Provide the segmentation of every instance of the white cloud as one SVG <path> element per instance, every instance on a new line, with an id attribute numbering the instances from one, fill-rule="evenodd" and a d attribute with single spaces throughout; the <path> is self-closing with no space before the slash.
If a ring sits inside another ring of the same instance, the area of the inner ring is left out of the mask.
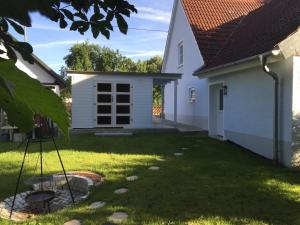
<path id="1" fill-rule="evenodd" d="M 169 23 L 170 21 L 171 16 L 171 12 L 167 11 L 160 10 L 148 7 L 137 7 L 138 11 L 138 14 L 134 14 L 131 16 L 138 18 L 146 20 L 157 21 L 165 23 Z"/>
<path id="2" fill-rule="evenodd" d="M 149 57 L 159 55 L 163 55 L 163 51 L 137 51 L 133 54 L 128 54 L 125 56 L 131 58 L 142 57 Z"/>
<path id="3" fill-rule="evenodd" d="M 168 34 L 166 33 L 158 33 L 156 34 L 151 34 L 146 37 L 142 38 L 141 38 L 137 41 L 142 42 L 147 42 L 157 40 L 162 40 L 166 39 Z"/>
<path id="4" fill-rule="evenodd" d="M 86 40 L 67 40 L 65 41 L 57 41 L 45 43 L 42 43 L 33 45 L 34 48 L 51 48 L 60 46 L 71 45 L 84 42 Z"/>
<path id="5" fill-rule="evenodd" d="M 50 25 L 45 25 L 33 23 L 32 25 L 33 26 L 27 29 L 36 29 L 41 30 L 56 31 L 66 31 L 65 29 L 61 29 L 57 26 L 58 27 Z"/>

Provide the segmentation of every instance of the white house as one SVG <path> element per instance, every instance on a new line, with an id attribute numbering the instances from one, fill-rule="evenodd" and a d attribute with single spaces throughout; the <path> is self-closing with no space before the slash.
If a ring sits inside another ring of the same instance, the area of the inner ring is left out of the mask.
<path id="1" fill-rule="evenodd" d="M 54 71 L 46 64 L 39 58 L 36 55 L 32 54 L 34 60 L 34 64 L 30 64 L 29 62 L 25 61 L 20 57 L 19 56 L 16 65 L 19 69 L 23 71 L 28 75 L 33 78 L 38 80 L 45 86 L 51 89 L 58 95 L 60 95 L 60 93 L 61 89 L 66 87 L 66 84 L 64 80 Z"/>
<path id="2" fill-rule="evenodd" d="M 183 0 L 175 1 L 173 13 L 165 56 L 163 72 L 170 72 L 183 71 L 183 76 L 178 86 L 178 95 L 182 96 L 178 104 L 178 122 L 193 124 L 208 130 L 210 135 L 234 142 L 258 154 L 291 167 L 299 166 L 300 160 L 299 156 L 300 146 L 299 138 L 300 130 L 299 122 L 300 112 L 300 58 L 298 57 L 300 48 L 299 20 L 300 2 L 296 0 L 259 1 L 253 0 L 246 1 L 232 0 L 225 1 Z M 172 102 L 171 85 L 165 87 L 165 110 L 166 118 L 173 120 L 168 101 Z M 193 103 L 188 102 L 194 95 L 195 99 Z"/>
<path id="3" fill-rule="evenodd" d="M 30 64 L 30 63 L 22 59 L 22 57 L 17 53 L 18 58 L 16 64 L 17 67 L 31 77 L 38 80 L 45 86 L 49 88 L 54 91 L 57 95 L 60 95 L 60 90 L 66 86 L 65 81 L 47 65 L 40 59 L 36 56 L 37 55 L 32 54 L 34 60 L 34 64 Z M 1 109 L 0 116 L 0 126 L 2 130 L 4 129 L 3 125 L 4 126 L 6 127 L 7 123 L 6 117 L 4 112 Z M 0 57 L 4 58 L 8 57 L 4 54 L 3 53 Z"/>
<path id="4" fill-rule="evenodd" d="M 94 72 L 72 71 L 68 71 L 68 76 L 72 76 L 72 129 L 115 128 L 123 128 L 136 129 L 155 128 L 152 120 L 153 86 L 165 84 L 180 78 L 181 74 L 158 74 L 123 72 Z"/>

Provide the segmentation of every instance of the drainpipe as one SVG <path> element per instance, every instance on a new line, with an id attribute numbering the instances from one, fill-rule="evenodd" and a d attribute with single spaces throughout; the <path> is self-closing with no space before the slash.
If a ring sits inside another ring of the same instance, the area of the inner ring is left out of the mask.
<path id="1" fill-rule="evenodd" d="M 271 71 L 267 64 L 268 56 L 262 55 L 261 58 L 263 69 L 263 71 L 267 74 L 273 79 L 274 83 L 274 87 L 273 88 L 274 92 L 274 96 L 273 115 L 273 163 L 278 166 L 279 160 L 279 76 L 276 72 Z"/>

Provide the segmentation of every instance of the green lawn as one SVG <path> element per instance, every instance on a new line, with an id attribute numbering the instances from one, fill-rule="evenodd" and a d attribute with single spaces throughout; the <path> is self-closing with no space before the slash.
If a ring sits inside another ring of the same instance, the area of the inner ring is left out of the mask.
<path id="1" fill-rule="evenodd" d="M 67 170 L 88 170 L 97 172 L 105 175 L 106 181 L 102 186 L 95 188 L 87 200 L 78 205 L 49 215 L 42 216 L 33 221 L 29 221 L 23 224 L 62 224 L 71 219 L 79 219 L 84 224 L 102 224 L 107 221 L 107 217 L 116 211 L 123 211 L 129 213 L 129 218 L 125 224 L 137 225 L 144 224 L 168 225 L 179 224 L 199 225 L 228 224 L 256 224 L 293 225 L 300 224 L 300 177 L 298 172 L 293 172 L 281 167 L 274 167 L 271 162 L 254 155 L 234 145 L 214 140 L 200 134 L 144 134 L 131 137 L 95 137 L 91 135 L 72 136 L 69 144 L 64 143 L 62 139 L 58 141 L 63 159 Z M 13 192 L 20 164 L 23 154 L 22 150 L 9 150 L 15 148 L 7 143 L 0 143 L 0 199 L 10 196 Z M 49 141 L 46 145 L 45 162 L 45 170 L 51 173 L 61 171 L 54 148 Z M 38 145 L 33 145 L 26 163 L 25 178 L 39 172 L 35 167 L 38 155 Z M 102 209 L 90 210 L 86 207 L 94 201 L 106 201 L 107 205 Z M 180 147 L 189 147 L 184 156 L 176 157 L 172 154 Z M 130 191 L 123 195 L 116 195 L 112 192 L 119 187 L 127 187 Z M 138 175 L 140 180 L 130 183 L 126 181 L 125 176 Z M 157 165 L 161 167 L 161 171 L 148 171 L 150 165 Z M 166 162 L 158 162 L 157 158 L 165 158 Z M 0 220 L 1 224 L 11 224 L 7 221 Z M 27 188 L 22 186 L 22 191 Z"/>

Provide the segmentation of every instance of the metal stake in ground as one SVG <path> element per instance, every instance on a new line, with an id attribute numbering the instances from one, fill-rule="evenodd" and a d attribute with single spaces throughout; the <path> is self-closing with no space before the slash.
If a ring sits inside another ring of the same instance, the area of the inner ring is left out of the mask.
<path id="1" fill-rule="evenodd" d="M 8 218 L 11 218 L 15 203 L 17 193 L 19 188 L 20 180 L 22 173 L 26 157 L 28 149 L 29 144 L 29 140 L 27 137 L 27 141 L 25 150 L 22 163 L 21 166 L 19 174 L 17 181 L 16 187 L 13 200 L 10 213 L 10 217 Z"/>
<path id="2" fill-rule="evenodd" d="M 67 184 L 70 194 L 73 204 L 75 203 L 73 195 L 69 182 L 64 166 L 64 165 L 61 158 L 60 153 L 58 149 L 57 145 L 55 141 L 53 133 L 49 126 L 48 122 L 46 119 L 46 124 L 49 132 L 51 136 L 53 142 L 56 149 L 57 154 L 61 165 L 63 170 L 63 171 Z"/>

